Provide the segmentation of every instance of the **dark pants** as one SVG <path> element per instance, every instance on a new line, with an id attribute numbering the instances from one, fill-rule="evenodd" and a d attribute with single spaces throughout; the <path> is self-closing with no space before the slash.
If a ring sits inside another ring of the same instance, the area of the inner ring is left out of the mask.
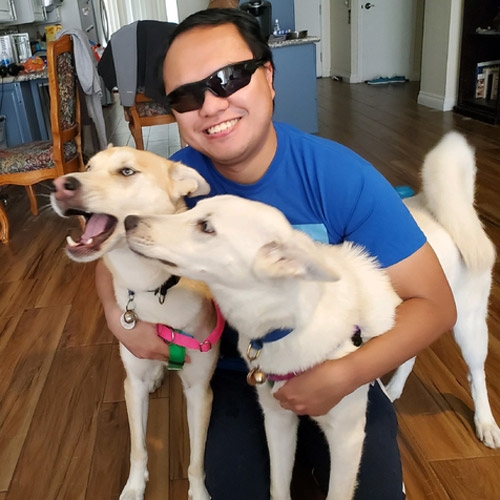
<path id="1" fill-rule="evenodd" d="M 226 370 L 217 370 L 212 381 L 214 399 L 205 457 L 206 479 L 207 488 L 213 500 L 269 500 L 269 460 L 262 415 L 255 390 L 247 384 L 244 373 Z M 397 421 L 392 405 L 377 383 L 370 388 L 366 428 L 366 434 L 355 500 L 403 500 L 401 463 L 396 439 L 397 433 Z M 296 459 L 311 469 L 322 489 L 327 493 L 329 476 L 329 457 L 328 446 L 321 431 L 315 422 L 303 416 L 300 423 Z"/>

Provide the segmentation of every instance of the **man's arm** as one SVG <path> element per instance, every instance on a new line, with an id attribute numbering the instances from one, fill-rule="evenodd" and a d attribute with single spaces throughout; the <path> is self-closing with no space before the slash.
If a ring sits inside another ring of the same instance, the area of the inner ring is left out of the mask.
<path id="1" fill-rule="evenodd" d="M 443 333 L 450 330 L 456 321 L 456 309 L 451 290 L 437 258 L 430 245 L 426 244 L 409 257 L 387 269 L 395 290 L 403 300 L 397 309 L 395 326 L 389 331 L 372 339 L 354 352 L 340 359 L 325 362 L 288 381 L 275 395 L 283 406 L 299 414 L 305 414 L 316 416 L 325 414 L 345 396 L 364 384 L 368 383 L 384 375 L 394 369 L 432 343 Z"/>
<path id="2" fill-rule="evenodd" d="M 112 275 L 102 261 L 99 261 L 96 267 L 96 287 L 98 295 L 103 305 L 107 323 L 110 330 L 125 347 L 138 358 L 152 359 L 164 361 L 168 359 L 169 351 L 167 344 L 157 336 L 155 324 L 139 321 L 132 330 L 127 330 L 122 327 L 120 322 L 120 318 L 123 312 L 117 304 L 113 288 Z"/>

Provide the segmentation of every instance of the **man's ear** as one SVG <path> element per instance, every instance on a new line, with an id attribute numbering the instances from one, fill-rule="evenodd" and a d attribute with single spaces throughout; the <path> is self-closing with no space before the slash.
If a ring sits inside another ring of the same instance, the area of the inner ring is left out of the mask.
<path id="1" fill-rule="evenodd" d="M 340 275 L 328 266 L 318 257 L 317 252 L 311 252 L 310 248 L 306 250 L 303 246 L 294 241 L 284 243 L 272 242 L 261 247 L 253 263 L 253 270 L 256 275 L 261 278 L 279 278 L 294 277 L 299 279 L 315 281 L 339 281 Z"/>
<path id="2" fill-rule="evenodd" d="M 195 170 L 179 162 L 176 162 L 170 167 L 169 174 L 172 181 L 172 192 L 173 196 L 178 198 L 186 196 L 192 197 L 204 195 L 210 193 L 210 186 L 200 174 Z"/>

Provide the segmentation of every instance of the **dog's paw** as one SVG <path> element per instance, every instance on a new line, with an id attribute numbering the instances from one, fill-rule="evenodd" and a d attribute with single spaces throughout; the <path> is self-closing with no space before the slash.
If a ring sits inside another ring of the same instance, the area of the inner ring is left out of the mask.
<path id="1" fill-rule="evenodd" d="M 490 448 L 500 448 L 500 429 L 497 424 L 493 421 L 492 423 L 484 423 L 476 422 L 476 433 L 478 438 L 482 441 L 484 445 Z"/>
<path id="2" fill-rule="evenodd" d="M 143 500 L 146 486 L 149 476 L 149 472 L 146 470 L 143 475 L 144 479 L 145 480 L 135 479 L 132 475 L 128 480 L 118 500 Z"/>
<path id="3" fill-rule="evenodd" d="M 144 498 L 144 491 L 141 493 L 136 490 L 132 489 L 125 488 L 122 492 L 119 498 L 119 500 L 143 500 Z"/>
<path id="4" fill-rule="evenodd" d="M 211 497 L 206 489 L 204 483 L 196 486 L 190 485 L 188 493 L 188 500 L 211 500 Z"/>

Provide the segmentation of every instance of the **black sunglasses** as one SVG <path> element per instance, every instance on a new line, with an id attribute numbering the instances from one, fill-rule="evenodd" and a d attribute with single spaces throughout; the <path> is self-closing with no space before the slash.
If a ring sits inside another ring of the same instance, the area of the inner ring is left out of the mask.
<path id="1" fill-rule="evenodd" d="M 182 85 L 167 95 L 168 105 L 177 112 L 182 113 L 199 109 L 203 106 L 206 91 L 208 90 L 218 97 L 227 98 L 250 83 L 253 73 L 268 61 L 252 59 L 242 62 L 231 64 L 219 69 L 208 77 L 200 81 Z"/>

